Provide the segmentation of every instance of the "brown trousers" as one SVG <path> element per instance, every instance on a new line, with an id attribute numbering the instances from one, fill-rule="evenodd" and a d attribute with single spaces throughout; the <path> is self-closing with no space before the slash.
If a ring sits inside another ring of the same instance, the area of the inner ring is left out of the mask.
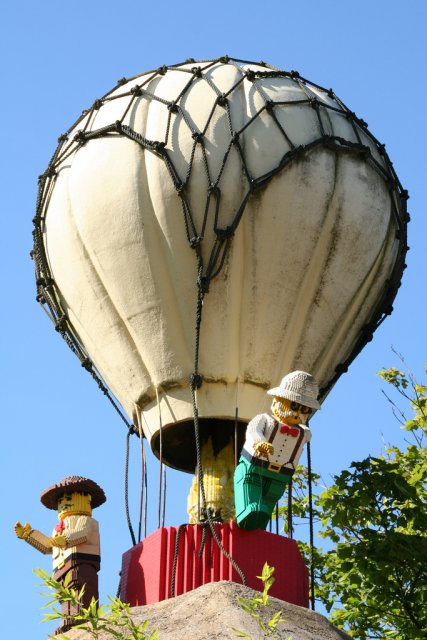
<path id="1" fill-rule="evenodd" d="M 98 585 L 98 574 L 99 564 L 91 564 L 71 561 L 66 563 L 60 571 L 55 572 L 54 578 L 64 583 L 65 577 L 69 575 L 67 587 L 76 590 L 78 593 L 84 585 L 84 591 L 81 598 L 81 607 L 74 606 L 69 602 L 62 603 L 61 611 L 64 616 L 62 623 L 55 631 L 54 636 L 65 632 L 73 626 L 79 624 L 79 621 L 73 621 L 68 617 L 77 615 L 81 612 L 81 608 L 88 608 L 93 597 L 97 601 L 99 600 Z"/>

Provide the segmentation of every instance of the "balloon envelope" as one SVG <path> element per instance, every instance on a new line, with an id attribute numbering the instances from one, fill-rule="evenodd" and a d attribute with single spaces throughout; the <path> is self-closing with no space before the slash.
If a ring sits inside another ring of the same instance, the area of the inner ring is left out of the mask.
<path id="1" fill-rule="evenodd" d="M 192 442 L 193 407 L 188 378 L 197 368 L 204 378 L 196 397 L 202 428 L 228 428 L 237 418 L 241 425 L 269 405 L 265 390 L 276 385 L 284 374 L 297 368 L 313 373 L 325 393 L 369 338 L 391 304 L 400 282 L 406 248 L 405 196 L 382 146 L 335 95 L 291 73 L 227 59 L 159 69 L 124 82 L 93 105 L 64 136 L 41 182 L 38 212 L 35 221 L 35 253 L 41 302 L 48 305 L 59 329 L 86 364 L 90 361 L 134 422 L 141 425 L 155 452 L 171 465 L 192 472 L 195 461 Z M 203 297 L 199 339 L 195 330 L 197 302 Z M 198 338 L 200 343 L 196 367 L 195 356 Z"/>

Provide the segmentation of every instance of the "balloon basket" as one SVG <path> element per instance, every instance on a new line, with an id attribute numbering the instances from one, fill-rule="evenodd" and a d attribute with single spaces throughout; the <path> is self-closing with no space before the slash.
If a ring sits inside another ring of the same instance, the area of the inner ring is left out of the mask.
<path id="1" fill-rule="evenodd" d="M 203 542 L 203 526 L 186 524 L 179 527 L 160 528 L 123 554 L 121 578 L 121 599 L 133 606 L 152 604 L 193 590 L 207 583 L 225 580 L 240 583 L 241 577 L 218 546 L 210 530 L 206 528 Z M 245 574 L 247 586 L 262 592 L 261 572 L 265 562 L 275 568 L 275 581 L 269 592 L 270 595 L 290 603 L 305 607 L 309 607 L 309 587 L 308 572 L 295 540 L 262 530 L 245 531 L 233 523 L 214 525 L 222 545 Z"/>

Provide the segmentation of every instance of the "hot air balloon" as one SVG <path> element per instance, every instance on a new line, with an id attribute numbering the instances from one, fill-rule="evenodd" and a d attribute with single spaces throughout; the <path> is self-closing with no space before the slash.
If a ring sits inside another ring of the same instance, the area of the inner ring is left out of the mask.
<path id="1" fill-rule="evenodd" d="M 163 462 L 182 471 L 195 472 L 198 433 L 207 457 L 241 446 L 246 423 L 265 405 L 265 392 L 291 370 L 309 371 L 317 378 L 323 399 L 391 309 L 402 275 L 406 250 L 406 196 L 383 146 L 369 131 L 366 123 L 347 108 L 331 89 L 327 90 L 293 72 L 227 57 L 200 63 L 191 60 L 126 79 L 92 105 L 62 137 L 46 172 L 41 176 L 34 228 L 34 255 L 39 301 L 48 311 L 58 331 L 105 392 L 108 388 Z"/>

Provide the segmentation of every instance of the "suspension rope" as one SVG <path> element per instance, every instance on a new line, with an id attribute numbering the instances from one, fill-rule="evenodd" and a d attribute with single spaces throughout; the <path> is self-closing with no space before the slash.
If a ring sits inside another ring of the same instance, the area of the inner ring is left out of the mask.
<path id="1" fill-rule="evenodd" d="M 291 540 L 293 537 L 293 501 L 292 503 L 293 496 L 293 485 L 292 478 L 291 476 L 288 485 L 288 493 L 287 512 L 287 516 L 288 536 Z"/>
<path id="2" fill-rule="evenodd" d="M 129 476 L 129 455 L 130 449 L 129 442 L 132 431 L 128 430 L 126 437 L 126 447 L 125 470 L 124 493 L 126 518 L 133 545 L 134 547 L 136 544 L 136 540 L 130 517 L 129 506 L 128 484 Z"/>
<path id="3" fill-rule="evenodd" d="M 307 456 L 308 478 L 309 500 L 309 518 L 310 540 L 310 593 L 311 607 L 314 612 L 315 609 L 315 572 L 314 549 L 314 538 L 313 515 L 313 506 L 312 483 L 311 449 L 310 442 L 307 442 Z"/>
<path id="4" fill-rule="evenodd" d="M 138 532 L 138 544 L 142 538 L 142 524 L 144 521 L 144 539 L 146 536 L 146 525 L 147 503 L 147 476 L 146 461 L 144 441 L 144 436 L 141 421 L 141 412 L 137 404 L 136 407 L 137 423 L 140 441 L 141 471 L 141 481 L 140 494 L 139 509 Z"/>
<path id="5" fill-rule="evenodd" d="M 176 537 L 175 541 L 173 561 L 171 579 L 171 597 L 175 597 L 175 586 L 176 576 L 177 564 L 179 545 L 182 530 L 186 528 L 187 524 L 181 524 L 178 528 Z"/>
<path id="6" fill-rule="evenodd" d="M 156 388 L 156 395 L 159 417 L 159 469 L 158 492 L 158 528 L 164 526 L 165 512 L 165 492 L 164 490 L 166 485 L 165 468 L 163 461 L 163 428 L 161 411 L 160 400 L 157 385 Z"/>
<path id="7" fill-rule="evenodd" d="M 238 462 L 238 437 L 239 433 L 238 432 L 239 404 L 239 376 L 237 376 L 236 387 L 235 410 L 234 438 L 234 463 L 236 469 Z"/>
<path id="8" fill-rule="evenodd" d="M 162 512 L 161 523 L 161 527 L 164 528 L 165 524 L 166 503 L 167 493 L 167 480 L 166 465 L 163 465 L 163 501 Z"/>

